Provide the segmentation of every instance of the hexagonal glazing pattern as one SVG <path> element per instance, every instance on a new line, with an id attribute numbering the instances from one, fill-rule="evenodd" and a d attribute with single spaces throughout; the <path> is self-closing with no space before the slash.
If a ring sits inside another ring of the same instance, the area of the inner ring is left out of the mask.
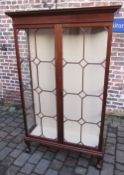
<path id="1" fill-rule="evenodd" d="M 105 27 L 82 28 L 78 28 L 65 28 L 63 32 L 63 56 L 64 60 L 63 69 L 63 84 L 64 84 L 63 88 L 64 92 L 63 91 L 64 105 L 64 138 L 65 142 L 77 143 L 80 144 L 93 147 L 97 147 L 99 143 L 100 126 L 102 109 L 102 101 L 101 97 L 103 94 L 104 79 L 105 69 L 105 65 L 108 33 Z"/>
<path id="2" fill-rule="evenodd" d="M 41 29 L 36 29 L 26 30 L 25 35 L 24 34 L 24 30 L 19 37 L 22 37 L 20 41 L 24 40 L 22 44 L 20 48 L 21 48 L 20 52 L 21 64 L 23 67 L 24 72 L 28 76 L 29 80 L 30 87 L 33 91 L 34 92 L 30 91 L 30 93 L 31 94 L 25 93 L 26 101 L 26 106 L 28 103 L 28 105 L 31 109 L 33 115 L 33 111 L 34 109 L 35 116 L 33 116 L 33 118 L 36 122 L 36 127 L 32 130 L 31 134 L 33 135 L 55 139 L 57 138 L 57 134 L 56 109 L 56 104 L 55 73 L 55 64 L 54 66 L 55 58 L 55 51 L 54 32 L 52 28 L 43 28 Z M 31 104 L 27 102 L 27 99 L 29 99 L 29 94 L 30 96 L 30 102 L 34 101 L 34 106 L 30 105 Z M 31 120 L 28 116 L 27 120 L 30 121 L 31 124 Z M 29 87 L 26 83 L 25 88 Z M 27 52 L 24 53 L 24 48 Z M 25 41 L 26 44 L 24 44 L 24 41 Z M 26 67 L 27 62 L 28 66 Z M 30 61 L 29 59 L 30 56 Z"/>
<path id="3" fill-rule="evenodd" d="M 105 65 L 108 31 L 103 27 L 84 28 L 78 27 L 73 28 L 68 28 L 64 29 L 63 36 L 63 75 L 64 117 L 64 141 L 67 142 L 82 144 L 93 147 L 97 147 L 99 142 L 100 125 L 102 105 L 101 98 L 103 94 L 103 84 Z M 33 29 L 19 32 L 18 40 L 20 41 L 19 45 L 21 46 L 19 51 L 20 53 L 20 62 L 22 71 L 24 98 L 25 99 L 26 113 L 28 124 L 29 130 L 33 125 L 35 119 L 37 125 L 34 129 L 31 134 L 34 135 L 53 139 L 57 139 L 56 105 L 55 73 L 55 69 L 54 65 L 55 59 L 55 51 L 54 47 L 55 43 L 54 38 L 54 32 L 52 28 L 43 28 L 41 29 Z M 33 110 L 35 111 L 35 118 L 31 115 Z M 34 110 L 32 107 L 32 102 L 34 98 Z M 31 89 L 31 85 L 34 92 L 28 90 Z M 29 64 L 31 68 L 31 75 L 30 73 Z M 29 58 L 29 52 L 30 54 L 30 61 Z"/>

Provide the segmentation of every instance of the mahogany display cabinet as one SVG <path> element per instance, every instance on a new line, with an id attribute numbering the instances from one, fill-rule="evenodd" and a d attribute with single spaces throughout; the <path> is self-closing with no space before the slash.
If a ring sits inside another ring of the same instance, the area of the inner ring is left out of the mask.
<path id="1" fill-rule="evenodd" d="M 23 108 L 25 129 L 25 137 L 24 139 L 29 148 L 31 142 L 37 142 L 58 148 L 72 150 L 90 154 L 101 158 L 103 154 L 103 134 L 108 81 L 112 34 L 113 20 L 114 12 L 121 6 L 106 6 L 104 7 L 95 7 L 71 9 L 62 9 L 46 10 L 32 11 L 10 12 L 5 12 L 8 16 L 12 17 L 14 30 L 14 35 L 16 51 L 18 71 L 20 84 L 22 104 Z"/>

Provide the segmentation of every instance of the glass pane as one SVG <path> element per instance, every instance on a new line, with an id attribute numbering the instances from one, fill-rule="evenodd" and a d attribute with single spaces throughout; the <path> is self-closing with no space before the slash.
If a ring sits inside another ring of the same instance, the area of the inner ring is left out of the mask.
<path id="1" fill-rule="evenodd" d="M 102 100 L 104 82 L 105 68 L 104 64 L 106 59 L 107 41 L 108 33 L 105 27 L 101 27 L 85 28 L 77 27 L 79 28 L 64 28 L 63 33 L 63 86 L 64 118 L 64 141 L 93 147 L 97 147 L 99 143 L 99 138 L 100 130 L 99 125 L 101 121 L 102 105 Z"/>
<path id="2" fill-rule="evenodd" d="M 23 93 L 24 97 L 25 115 L 26 113 L 27 127 L 28 131 L 32 131 L 30 130 L 35 127 L 36 123 L 33 109 L 33 98 L 31 88 L 31 79 L 30 72 L 29 55 L 28 40 L 28 36 L 27 31 L 23 30 L 19 30 L 18 33 L 18 38 L 19 50 L 20 62 L 21 72 Z"/>
<path id="3" fill-rule="evenodd" d="M 82 30 L 81 32 L 80 28 L 71 28 L 73 29 L 66 28 L 65 30 L 64 28 L 63 43 L 63 59 L 64 57 L 65 61 L 70 62 L 79 62 L 83 57 L 83 39 Z"/>
<path id="4" fill-rule="evenodd" d="M 95 28 L 90 28 L 86 29 L 85 34 L 85 60 L 89 63 L 101 63 L 105 60 L 106 56 L 107 40 L 107 34 L 108 36 L 107 30 L 103 27 L 93 27 Z"/>
<path id="5" fill-rule="evenodd" d="M 68 64 L 64 67 L 64 90 L 71 93 L 79 93 L 81 91 L 82 87 L 82 69 L 80 65 L 76 64 L 70 64 L 72 63 Z M 70 74 L 71 76 L 74 78 L 70 78 Z M 78 79 L 77 77 L 78 75 Z"/>
<path id="6" fill-rule="evenodd" d="M 103 92 L 104 78 L 104 74 L 105 70 L 103 66 L 101 65 L 88 64 L 85 68 L 84 71 L 84 92 L 89 95 L 99 95 Z"/>
<path id="7" fill-rule="evenodd" d="M 49 61 L 53 60 L 55 56 L 54 51 L 55 50 L 54 47 L 54 34 L 53 29 L 50 29 L 47 28 L 43 29 L 37 30 L 36 34 L 36 38 L 37 52 L 37 58 L 38 56 L 39 60 L 44 61 Z"/>
<path id="8" fill-rule="evenodd" d="M 65 96 L 64 101 L 64 114 L 67 119 L 76 120 L 80 119 L 81 117 L 81 101 L 80 97 L 79 97 L 76 95 L 71 95 L 69 94 Z"/>
<path id="9" fill-rule="evenodd" d="M 93 147 L 97 147 L 99 143 L 99 139 L 100 129 L 97 125 L 93 124 L 85 123 L 82 127 L 82 131 L 81 135 L 82 133 L 81 138 L 81 142 L 85 145 Z"/>
<path id="10" fill-rule="evenodd" d="M 98 97 L 90 96 L 88 96 L 84 98 L 82 108 L 83 113 L 83 117 L 86 122 L 98 123 L 100 120 L 101 116 L 102 102 L 100 98 Z"/>
<path id="11" fill-rule="evenodd" d="M 64 138 L 66 142 L 79 143 L 80 143 L 80 133 L 79 135 L 80 131 L 80 124 L 78 122 L 72 121 L 66 121 L 64 125 Z"/>
<path id="12" fill-rule="evenodd" d="M 32 110 L 32 115 L 36 124 L 34 126 L 30 132 L 31 135 L 39 136 L 52 139 L 57 139 L 57 131 L 56 110 L 56 99 L 55 78 L 55 67 L 54 63 L 55 59 L 54 49 L 55 51 L 54 44 L 54 32 L 52 28 L 44 28 L 42 29 L 32 29 L 27 31 L 27 49 L 28 47 L 26 59 L 27 58 L 26 64 L 24 64 L 25 67 L 22 69 L 28 69 L 28 76 L 30 76 L 30 90 L 32 97 L 29 102 Z M 29 93 L 29 88 L 26 92 L 28 92 L 27 94 L 25 93 L 24 94 L 24 98 L 28 99 L 26 98 Z M 20 51 L 20 58 L 22 57 L 21 52 L 23 56 L 23 51 Z M 29 120 L 27 117 L 27 122 L 28 124 Z M 27 100 L 26 102 L 25 106 L 26 104 L 27 106 Z M 33 109 L 34 107 L 34 111 L 33 113 Z"/>
<path id="13" fill-rule="evenodd" d="M 39 84 L 40 88 L 45 90 L 52 91 L 55 89 L 55 66 L 53 64 L 49 63 L 42 63 L 42 61 L 39 65 L 38 70 L 39 75 L 42 75 L 42 78 L 39 79 Z"/>

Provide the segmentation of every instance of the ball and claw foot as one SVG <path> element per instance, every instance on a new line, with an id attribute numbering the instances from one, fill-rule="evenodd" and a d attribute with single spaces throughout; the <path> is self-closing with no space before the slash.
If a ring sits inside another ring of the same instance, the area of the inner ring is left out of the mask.
<path id="1" fill-rule="evenodd" d="M 30 153 L 31 152 L 31 148 L 30 143 L 25 141 L 26 147 L 25 151 L 26 153 Z"/>
<path id="2" fill-rule="evenodd" d="M 31 148 L 27 147 L 26 147 L 25 151 L 26 153 L 30 153 L 31 152 Z"/>
<path id="3" fill-rule="evenodd" d="M 102 159 L 101 158 L 97 158 L 96 168 L 99 170 L 103 169 L 102 168 Z"/>

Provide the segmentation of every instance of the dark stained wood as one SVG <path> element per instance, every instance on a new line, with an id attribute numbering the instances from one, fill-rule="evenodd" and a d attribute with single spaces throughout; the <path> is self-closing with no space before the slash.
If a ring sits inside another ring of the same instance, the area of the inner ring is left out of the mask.
<path id="1" fill-rule="evenodd" d="M 106 106 L 107 92 L 108 86 L 109 70 L 110 60 L 111 50 L 112 34 L 112 27 L 113 29 L 112 23 L 111 25 L 108 29 L 108 38 L 107 49 L 106 58 L 105 73 L 104 82 L 103 101 L 102 108 L 101 123 L 100 131 L 99 144 L 99 150 L 102 151 L 103 147 L 102 149 L 103 145 L 103 133 L 104 129 L 105 113 Z"/>
<path id="2" fill-rule="evenodd" d="M 61 23 L 59 24 L 66 23 L 75 23 L 80 22 L 84 23 L 85 22 L 89 22 L 112 21 L 113 19 L 113 14 L 117 9 L 121 7 L 122 6 L 106 6 L 102 7 L 93 7 L 83 8 L 69 9 L 65 9 L 47 10 L 31 11 L 13 12 L 6 12 L 7 15 L 13 17 L 13 24 L 16 25 L 29 25 L 36 24 L 34 25 L 41 24 L 52 24 Z M 65 16 L 66 13 L 66 18 Z"/>
<path id="3" fill-rule="evenodd" d="M 61 143 L 63 143 L 63 89 L 62 72 L 62 30 L 61 25 L 56 25 L 55 28 L 55 63 L 56 67 L 55 65 L 56 71 L 56 86 L 57 102 L 57 125 L 58 137 L 58 141 Z"/>
<path id="4" fill-rule="evenodd" d="M 44 10 L 40 10 L 26 11 L 6 12 L 5 14 L 12 17 L 18 17 L 23 16 L 23 17 L 27 16 L 25 17 L 30 16 L 36 16 L 40 15 L 45 16 L 49 15 L 52 16 L 56 16 L 58 14 L 62 14 L 60 15 L 65 14 L 63 15 L 67 14 L 66 15 L 70 14 L 72 15 L 73 13 L 78 14 L 82 13 L 85 14 L 99 13 L 97 14 L 104 13 L 113 13 L 121 7 L 121 5 L 116 5 L 114 6 L 107 6 L 91 7 L 79 8 L 59 9 Z"/>
<path id="5" fill-rule="evenodd" d="M 18 39 L 18 32 L 15 28 L 14 31 L 14 38 L 15 42 L 16 56 L 17 65 L 18 71 L 19 84 L 20 88 L 21 99 L 22 103 L 23 115 L 24 120 L 25 132 L 26 137 L 28 134 L 27 121 L 26 116 L 25 101 L 24 100 L 23 87 L 22 77 L 21 74 L 22 76 L 21 71 L 21 67 L 19 59 L 20 60 L 19 50 Z"/>
<path id="6" fill-rule="evenodd" d="M 67 143 L 65 144 L 59 143 L 45 139 L 43 139 L 33 136 L 35 137 L 31 136 L 28 136 L 24 138 L 25 141 L 36 142 L 40 143 L 44 145 L 53 146 L 51 147 L 58 148 L 68 150 L 77 151 L 75 152 L 80 152 L 84 153 L 91 154 L 98 157 L 103 157 L 103 153 L 101 151 L 97 150 L 96 150 L 92 148 L 89 149 L 88 147 L 79 146 L 71 144 L 67 144 Z"/>
<path id="7" fill-rule="evenodd" d="M 59 23 L 57 24 L 72 23 L 77 23 L 77 21 L 81 23 L 92 22 L 90 21 L 94 22 L 98 22 L 102 21 L 107 22 L 112 21 L 113 17 L 114 16 L 110 13 L 105 13 L 104 16 L 101 12 L 101 14 L 87 14 L 89 15 L 83 14 L 74 14 L 70 15 L 72 14 L 66 16 L 66 18 L 64 14 L 63 15 L 49 16 L 38 16 L 34 17 L 36 16 L 30 17 L 19 17 L 19 20 L 18 17 L 16 17 L 13 19 L 13 23 L 15 26 L 18 25 L 37 25 L 38 23 L 43 24 L 55 24 Z"/>
<path id="8" fill-rule="evenodd" d="M 63 24 L 62 27 L 67 28 L 81 27 L 85 28 L 90 27 L 100 27 L 111 26 L 111 22 L 98 22 L 96 23 L 91 22 L 87 23 L 75 23 L 67 24 Z"/>
<path id="9" fill-rule="evenodd" d="M 14 26 L 14 28 L 21 29 L 26 29 L 24 30 L 29 29 L 34 29 L 47 28 L 52 28 L 55 26 L 53 25 L 45 24 L 47 25 L 41 24 L 34 24 L 36 25 L 32 24 L 34 25 L 29 24 L 31 25 L 24 24 L 26 25 L 23 24 L 23 25 L 18 24 Z"/>

